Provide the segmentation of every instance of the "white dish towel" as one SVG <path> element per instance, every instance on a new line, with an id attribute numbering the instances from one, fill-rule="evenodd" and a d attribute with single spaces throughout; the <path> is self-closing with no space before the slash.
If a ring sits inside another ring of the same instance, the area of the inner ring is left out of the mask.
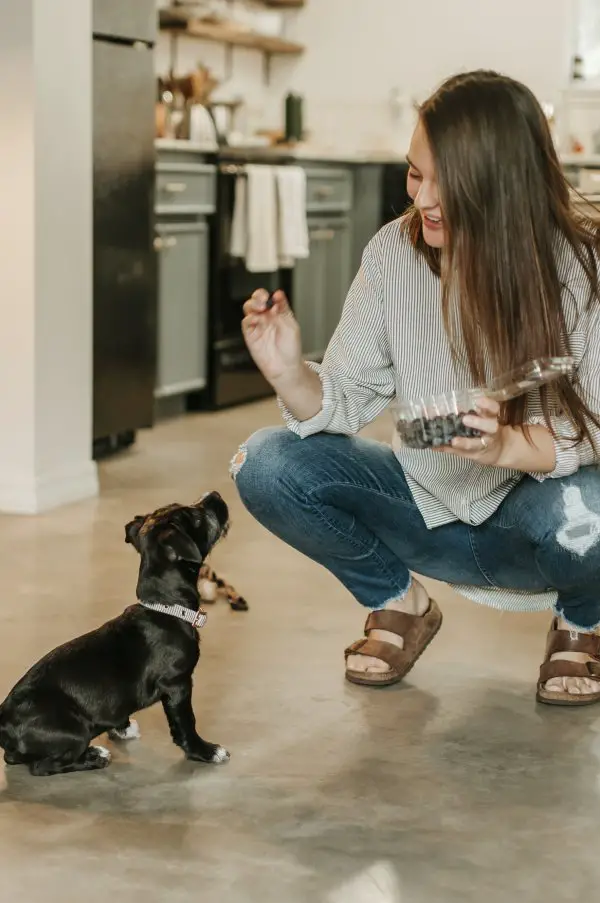
<path id="1" fill-rule="evenodd" d="M 284 267 L 292 267 L 295 261 L 309 257 L 309 238 L 306 205 L 307 188 L 306 173 L 301 167 L 293 166 L 281 166 L 276 169 L 278 212 L 278 248 L 279 266 Z"/>
<path id="2" fill-rule="evenodd" d="M 230 247 L 230 253 L 232 257 L 244 259 L 247 270 L 253 273 L 273 273 L 279 268 L 277 196 L 275 168 L 267 165 L 245 165 L 245 174 L 238 176 L 236 181 Z"/>

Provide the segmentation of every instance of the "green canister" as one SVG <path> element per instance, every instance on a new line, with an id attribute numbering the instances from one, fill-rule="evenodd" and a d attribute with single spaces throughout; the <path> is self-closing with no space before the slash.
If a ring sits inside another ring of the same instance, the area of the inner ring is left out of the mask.
<path id="1" fill-rule="evenodd" d="M 286 142 L 291 143 L 302 141 L 303 131 L 303 97 L 290 91 L 285 98 L 285 138 Z"/>

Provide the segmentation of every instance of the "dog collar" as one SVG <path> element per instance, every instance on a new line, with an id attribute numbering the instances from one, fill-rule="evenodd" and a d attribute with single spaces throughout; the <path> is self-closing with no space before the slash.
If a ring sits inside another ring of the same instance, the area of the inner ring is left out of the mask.
<path id="1" fill-rule="evenodd" d="M 139 604 L 147 609 L 155 611 L 175 617 L 188 623 L 197 629 L 201 628 L 207 623 L 207 614 L 201 607 L 196 611 L 185 607 L 177 603 L 170 605 L 159 603 L 146 602 L 139 600 Z"/>

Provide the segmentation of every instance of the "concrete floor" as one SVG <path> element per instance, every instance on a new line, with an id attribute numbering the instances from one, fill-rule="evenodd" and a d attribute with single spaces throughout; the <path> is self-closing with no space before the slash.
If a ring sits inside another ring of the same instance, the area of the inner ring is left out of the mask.
<path id="1" fill-rule="evenodd" d="M 257 427 L 277 420 L 271 401 L 232 412 L 195 416 L 157 427 L 126 455 L 102 465 L 102 498 L 34 519 L 0 517 L 0 558 L 2 579 L 0 697 L 45 650 L 111 617 L 133 600 L 137 565 L 135 553 L 123 541 L 123 524 L 133 516 L 170 501 L 191 501 L 206 489 L 219 489 L 232 504 L 233 530 L 213 561 L 251 602 L 249 613 L 232 613 L 223 602 L 210 609 L 196 681 L 195 701 L 200 733 L 232 752 L 230 765 L 212 768 L 188 764 L 171 742 L 160 708 L 141 713 L 142 741 L 114 750 L 113 764 L 104 772 L 34 779 L 21 767 L 0 772 L 0 900 L 15 903 L 116 899 L 121 903 L 255 903 L 507 903 L 560 903 L 596 893 L 600 877 L 596 809 L 600 787 L 600 709 L 567 710 L 535 708 L 534 685 L 543 648 L 548 616 L 506 615 L 479 607 L 438 586 L 432 587 L 447 616 L 441 634 L 404 686 L 379 691 L 355 687 L 343 682 L 343 646 L 360 635 L 364 615 L 332 577 L 267 535 L 241 508 L 227 473 L 228 460 L 239 441 Z M 369 432 L 387 439 L 389 423 L 385 417 Z"/>

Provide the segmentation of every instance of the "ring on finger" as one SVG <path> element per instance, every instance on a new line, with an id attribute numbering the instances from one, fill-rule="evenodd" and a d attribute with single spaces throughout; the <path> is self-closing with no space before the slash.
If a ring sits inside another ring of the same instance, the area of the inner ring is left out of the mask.
<path id="1" fill-rule="evenodd" d="M 488 440 L 486 437 L 482 436 L 480 439 L 482 447 L 482 450 L 486 450 L 488 447 Z"/>

